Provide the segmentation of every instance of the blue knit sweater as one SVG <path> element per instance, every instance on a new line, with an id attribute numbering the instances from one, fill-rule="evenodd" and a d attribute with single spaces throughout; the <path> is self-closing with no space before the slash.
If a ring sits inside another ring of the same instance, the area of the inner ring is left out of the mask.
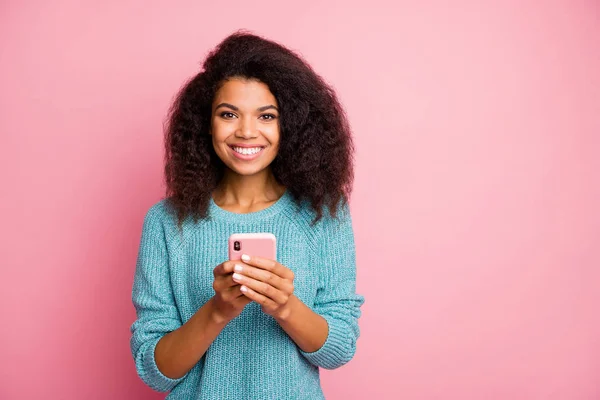
<path id="1" fill-rule="evenodd" d="M 260 211 L 243 214 L 233 213 L 219 207 L 211 200 L 209 206 L 209 218 L 194 223 L 191 217 L 184 221 L 183 232 L 178 231 L 174 214 L 164 199 L 153 205 L 145 216 L 131 297 L 138 317 L 131 327 L 131 349 L 139 377 L 154 390 L 171 393 L 166 398 L 223 400 L 232 399 L 308 399 L 315 400 L 324 398 L 320 383 L 319 368 L 334 369 L 346 363 L 353 357 L 359 335 L 358 320 L 364 297 L 355 293 L 356 272 L 354 238 L 349 208 L 343 205 L 336 220 L 325 211 L 324 216 L 315 226 L 309 225 L 315 216 L 306 203 L 297 204 L 288 191 L 270 207 Z M 154 355 L 156 344 L 163 335 L 180 327 L 213 295 L 213 269 L 228 258 L 227 240 L 231 233 L 270 232 L 276 236 L 278 261 L 295 272 L 294 295 L 327 320 L 329 329 L 326 341 L 319 350 L 308 354 L 298 347 L 272 317 L 265 314 L 257 303 L 249 303 L 239 316 L 226 326 L 196 365 L 181 379 L 169 379 L 158 370 Z"/>

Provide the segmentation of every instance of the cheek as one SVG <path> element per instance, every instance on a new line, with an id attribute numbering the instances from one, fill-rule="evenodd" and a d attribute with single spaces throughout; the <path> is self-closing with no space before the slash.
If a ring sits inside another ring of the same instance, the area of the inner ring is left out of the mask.
<path id="1" fill-rule="evenodd" d="M 274 128 L 274 129 L 268 132 L 267 137 L 268 141 L 274 146 L 278 146 L 280 138 L 279 128 Z"/>
<path id="2" fill-rule="evenodd" d="M 212 136 L 219 138 L 222 138 L 227 135 L 228 130 L 230 129 L 229 125 L 222 120 L 218 118 L 214 118 L 216 119 L 211 120 L 211 128 Z"/>
<path id="3" fill-rule="evenodd" d="M 213 126 L 212 131 L 212 142 L 214 147 L 216 148 L 224 145 L 224 141 L 225 141 L 228 135 L 226 131 L 217 125 L 218 126 Z"/>

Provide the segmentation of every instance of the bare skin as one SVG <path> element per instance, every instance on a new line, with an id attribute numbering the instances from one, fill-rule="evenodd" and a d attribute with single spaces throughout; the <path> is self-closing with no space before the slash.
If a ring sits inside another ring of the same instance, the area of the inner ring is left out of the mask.
<path id="1" fill-rule="evenodd" d="M 306 352 L 313 352 L 324 346 L 328 333 L 328 324 L 324 318 L 313 311 L 294 295 L 294 272 L 278 262 L 249 255 L 241 261 L 226 261 L 213 269 L 215 295 L 206 303 L 181 327 L 165 335 L 156 346 L 155 357 L 158 368 L 165 376 L 175 379 L 182 377 L 198 362 L 226 325 L 240 314 L 246 305 L 253 301 L 261 305 L 262 311 L 273 317 L 299 348 Z M 217 92 L 213 101 L 211 132 L 216 153 L 226 165 L 225 175 L 213 194 L 213 199 L 219 207 L 235 213 L 246 213 L 259 211 L 268 207 L 280 198 L 286 189 L 274 179 L 270 166 L 277 153 L 279 142 L 279 130 L 277 101 L 266 85 L 255 80 L 229 79 Z M 241 147 L 261 149 L 256 157 L 240 155 L 236 150 Z"/>

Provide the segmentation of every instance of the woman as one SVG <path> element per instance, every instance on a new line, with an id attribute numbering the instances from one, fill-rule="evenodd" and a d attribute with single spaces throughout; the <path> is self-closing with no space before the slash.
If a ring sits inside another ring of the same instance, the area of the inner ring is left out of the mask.
<path id="1" fill-rule="evenodd" d="M 183 87 L 172 108 L 166 137 L 166 166 L 167 198 L 153 205 L 145 215 L 132 295 L 138 319 L 132 325 L 131 349 L 140 378 L 153 389 L 170 393 L 168 398 L 193 399 L 323 399 L 318 367 L 333 369 L 345 364 L 353 357 L 359 332 L 357 321 L 365 298 L 355 293 L 355 247 L 348 201 L 352 183 L 352 142 L 347 120 L 333 90 L 296 54 L 274 42 L 240 31 L 226 38 L 208 56 L 201 71 Z M 277 261 L 249 255 L 242 261 L 229 261 L 227 241 L 230 233 L 269 232 L 277 237 Z"/>

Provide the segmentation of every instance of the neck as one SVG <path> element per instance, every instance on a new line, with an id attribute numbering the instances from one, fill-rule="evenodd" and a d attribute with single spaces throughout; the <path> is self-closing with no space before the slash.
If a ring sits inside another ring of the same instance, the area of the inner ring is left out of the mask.
<path id="1" fill-rule="evenodd" d="M 268 168 L 255 175 L 247 176 L 239 175 L 226 168 L 223 178 L 219 183 L 214 193 L 215 202 L 223 204 L 237 204 L 244 207 L 250 206 L 257 203 L 271 202 L 278 199 L 285 191 L 285 187 L 277 182 L 270 168 Z"/>

